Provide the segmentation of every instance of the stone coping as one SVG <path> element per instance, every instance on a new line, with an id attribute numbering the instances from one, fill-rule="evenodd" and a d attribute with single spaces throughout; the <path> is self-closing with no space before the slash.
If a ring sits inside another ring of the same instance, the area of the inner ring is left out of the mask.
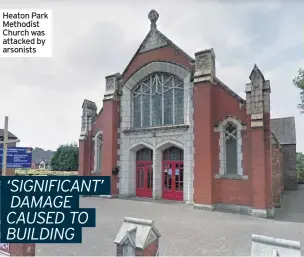
<path id="1" fill-rule="evenodd" d="M 134 132 L 153 132 L 163 130 L 173 130 L 178 129 L 185 130 L 189 128 L 189 125 L 171 125 L 169 126 L 160 126 L 154 127 L 140 128 L 136 128 L 124 129 L 123 132 L 124 133 L 126 134 Z"/>

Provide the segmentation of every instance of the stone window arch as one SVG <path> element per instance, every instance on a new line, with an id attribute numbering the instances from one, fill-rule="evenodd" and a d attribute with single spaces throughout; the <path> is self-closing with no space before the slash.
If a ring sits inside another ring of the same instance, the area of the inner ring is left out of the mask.
<path id="1" fill-rule="evenodd" d="M 103 140 L 103 136 L 101 131 L 99 131 L 94 137 L 94 173 L 101 173 L 102 169 L 102 152 Z"/>
<path id="2" fill-rule="evenodd" d="M 44 170 L 42 169 L 46 169 L 46 166 L 44 161 L 41 161 L 39 164 L 39 169 Z"/>
<path id="3" fill-rule="evenodd" d="M 136 85 L 132 91 L 133 113 L 133 128 L 173 125 L 179 125 L 184 123 L 184 83 L 182 79 L 175 75 L 162 72 L 154 73 L 145 78 Z"/>
<path id="4" fill-rule="evenodd" d="M 228 117 L 221 121 L 215 129 L 215 132 L 219 132 L 219 147 L 220 149 L 219 154 L 219 158 L 220 166 L 217 177 L 227 176 L 228 177 L 240 177 L 247 178 L 247 176 L 243 176 L 243 157 L 242 144 L 243 146 L 242 137 L 242 131 L 246 129 L 246 126 L 243 125 L 239 119 L 231 116 Z"/>

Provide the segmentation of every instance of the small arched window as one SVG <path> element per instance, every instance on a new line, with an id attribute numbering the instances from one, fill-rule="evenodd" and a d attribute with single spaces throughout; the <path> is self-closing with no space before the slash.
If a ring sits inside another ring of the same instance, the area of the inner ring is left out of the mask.
<path id="1" fill-rule="evenodd" d="M 223 120 L 219 123 L 218 127 L 215 128 L 215 132 L 219 132 L 219 162 L 220 166 L 219 173 L 216 177 L 220 176 L 240 176 L 244 178 L 248 177 L 243 175 L 243 159 L 242 144 L 243 146 L 242 137 L 242 131 L 246 129 L 246 126 L 242 124 L 242 122 L 237 118 L 230 116 Z"/>
<path id="2" fill-rule="evenodd" d="M 95 151 L 94 158 L 94 172 L 97 173 L 101 173 L 102 167 L 102 152 L 103 138 L 101 133 L 100 133 L 95 136 L 94 153 Z"/>
<path id="3" fill-rule="evenodd" d="M 45 166 L 45 162 L 43 161 L 41 161 L 39 165 L 39 169 L 43 170 L 43 169 L 47 168 Z"/>

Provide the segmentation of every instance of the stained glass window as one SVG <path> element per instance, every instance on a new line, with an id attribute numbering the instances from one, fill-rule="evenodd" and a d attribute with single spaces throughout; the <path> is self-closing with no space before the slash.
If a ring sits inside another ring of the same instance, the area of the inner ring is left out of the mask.
<path id="1" fill-rule="evenodd" d="M 184 123 L 184 84 L 182 80 L 176 76 L 165 73 L 155 73 L 146 78 L 138 84 L 133 92 L 133 118 L 134 120 L 133 127 L 146 127 L 167 125 L 182 124 Z"/>

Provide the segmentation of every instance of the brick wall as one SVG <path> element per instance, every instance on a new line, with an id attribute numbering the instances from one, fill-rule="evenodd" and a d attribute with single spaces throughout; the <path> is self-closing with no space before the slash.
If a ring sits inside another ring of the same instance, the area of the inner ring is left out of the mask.
<path id="1" fill-rule="evenodd" d="M 144 250 L 140 249 L 136 249 L 135 251 L 135 255 L 138 256 L 156 256 L 158 249 L 159 239 L 156 240 L 156 241 L 147 246 Z M 123 246 L 120 245 L 116 245 L 116 256 L 123 256 Z"/>
<path id="2" fill-rule="evenodd" d="M 220 164 L 219 155 L 220 151 L 219 140 L 220 137 L 219 132 L 213 132 L 214 141 L 213 142 L 214 147 L 213 158 L 213 174 L 212 178 L 213 182 L 213 187 L 214 203 L 221 203 L 239 205 L 251 206 L 252 204 L 251 168 L 250 159 L 251 159 L 250 142 L 250 133 L 246 130 L 241 132 L 242 136 L 242 152 L 243 162 L 242 160 L 243 175 L 248 175 L 249 179 L 243 180 L 219 178 L 214 178 L 219 172 Z M 240 120 L 245 124 L 250 124 L 246 115 L 245 109 L 241 107 L 239 101 L 233 97 L 219 85 L 214 85 L 213 88 L 214 95 L 212 101 L 214 105 L 213 112 L 213 117 L 212 124 L 218 124 L 218 122 L 232 115 Z"/>
<path id="3" fill-rule="evenodd" d="M 144 256 L 156 256 L 158 249 L 159 239 L 156 239 L 158 240 L 154 242 L 147 246 L 145 250 L 144 248 L 143 255 Z"/>
<path id="4" fill-rule="evenodd" d="M 168 46 L 151 51 L 149 51 L 142 53 L 138 54 L 132 61 L 126 69 L 123 75 L 123 82 L 125 83 L 135 72 L 148 63 L 152 62 L 153 61 L 162 61 L 171 62 L 180 65 L 189 69 L 191 69 L 191 63 L 189 59 L 182 53 L 178 51 L 175 48 Z"/>
<path id="5" fill-rule="evenodd" d="M 195 163 L 194 170 L 194 202 L 197 204 L 205 204 L 210 205 L 214 203 L 213 186 L 213 159 L 219 158 L 213 155 L 213 150 L 216 146 L 214 143 L 214 135 L 213 110 L 212 93 L 213 85 L 210 83 L 199 83 L 194 86 L 193 100 L 194 110 L 194 146 L 195 150 L 194 159 Z"/>
<path id="6" fill-rule="evenodd" d="M 284 177 L 283 175 L 284 181 L 284 188 L 287 190 L 295 190 L 297 189 L 297 185 L 296 166 L 296 145 L 284 145 L 282 146 L 283 160 L 283 171 Z"/>
<path id="7" fill-rule="evenodd" d="M 282 170 L 283 166 L 282 159 L 283 155 L 280 146 L 277 144 L 273 144 L 272 147 L 272 166 L 273 186 L 273 198 L 274 206 L 276 207 L 280 207 L 281 197 L 283 191 L 282 174 Z"/>
<path id="8" fill-rule="evenodd" d="M 273 196 L 272 183 L 273 185 L 272 179 L 273 181 L 272 174 L 272 136 L 270 126 L 270 113 L 265 113 L 264 116 L 264 132 L 265 152 L 265 165 L 266 185 L 266 189 L 265 187 L 266 193 L 266 203 L 267 209 L 270 209 L 274 207 L 273 204 Z"/>

